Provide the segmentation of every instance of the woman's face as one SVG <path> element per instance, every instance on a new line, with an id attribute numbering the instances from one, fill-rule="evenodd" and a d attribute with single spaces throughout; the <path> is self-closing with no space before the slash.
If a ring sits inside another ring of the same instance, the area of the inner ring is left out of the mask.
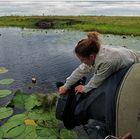
<path id="1" fill-rule="evenodd" d="M 83 57 L 77 54 L 77 56 L 80 60 L 81 62 L 89 66 L 90 66 L 94 63 L 96 55 L 94 54 L 92 54 L 88 57 Z"/>

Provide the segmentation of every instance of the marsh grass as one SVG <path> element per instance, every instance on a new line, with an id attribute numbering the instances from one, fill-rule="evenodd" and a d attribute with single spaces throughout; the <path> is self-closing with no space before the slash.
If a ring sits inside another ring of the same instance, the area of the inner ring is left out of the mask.
<path id="1" fill-rule="evenodd" d="M 85 31 L 98 31 L 102 33 L 118 34 L 122 35 L 122 34 L 138 36 L 140 35 L 140 17 L 136 17 L 116 16 L 2 16 L 4 17 L 0 17 L 0 26 L 3 27 L 12 27 L 31 28 L 39 28 L 35 26 L 36 23 L 41 20 L 48 20 L 50 19 L 55 21 L 56 23 L 54 27 L 56 29 L 71 29 Z M 67 21 L 70 20 L 78 21 L 71 25 L 66 24 L 66 20 Z"/>

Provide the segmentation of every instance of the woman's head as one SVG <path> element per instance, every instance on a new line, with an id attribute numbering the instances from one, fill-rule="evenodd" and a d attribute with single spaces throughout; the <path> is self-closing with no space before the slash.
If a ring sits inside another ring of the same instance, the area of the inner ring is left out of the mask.
<path id="1" fill-rule="evenodd" d="M 91 63 L 93 63 L 95 59 L 96 54 L 98 53 L 101 45 L 99 38 L 99 33 L 95 32 L 90 32 L 87 34 L 88 38 L 86 39 L 82 39 L 82 40 L 78 42 L 77 46 L 75 48 L 75 52 L 78 57 L 82 62 L 86 64 L 91 65 Z"/>

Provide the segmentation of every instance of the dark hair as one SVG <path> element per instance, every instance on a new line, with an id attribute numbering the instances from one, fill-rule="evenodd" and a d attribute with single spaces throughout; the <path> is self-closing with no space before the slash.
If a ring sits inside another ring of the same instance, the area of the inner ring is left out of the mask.
<path id="1" fill-rule="evenodd" d="M 80 41 L 78 43 L 75 48 L 75 53 L 83 57 L 87 57 L 94 53 L 97 54 L 100 48 L 100 44 L 101 45 L 98 35 L 99 37 L 99 33 L 97 32 L 90 32 L 87 34 L 88 38 L 87 39 L 83 39 Z"/>

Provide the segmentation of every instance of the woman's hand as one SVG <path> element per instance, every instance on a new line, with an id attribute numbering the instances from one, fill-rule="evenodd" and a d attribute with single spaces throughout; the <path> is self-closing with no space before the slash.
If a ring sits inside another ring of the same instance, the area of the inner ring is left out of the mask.
<path id="1" fill-rule="evenodd" d="M 84 89 L 84 86 L 83 85 L 79 85 L 75 87 L 75 90 L 76 94 L 81 93 L 83 93 Z"/>
<path id="2" fill-rule="evenodd" d="M 64 86 L 60 86 L 62 87 L 59 87 L 58 91 L 60 95 L 61 95 L 65 94 L 66 90 L 65 90 Z"/>

